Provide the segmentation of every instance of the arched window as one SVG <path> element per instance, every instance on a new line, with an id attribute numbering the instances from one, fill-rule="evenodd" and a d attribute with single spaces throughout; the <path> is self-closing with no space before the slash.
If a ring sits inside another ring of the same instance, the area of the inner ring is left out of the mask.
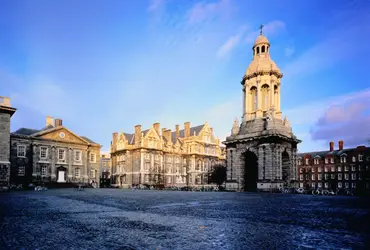
<path id="1" fill-rule="evenodd" d="M 263 85 L 261 89 L 262 93 L 262 108 L 263 110 L 267 110 L 269 105 L 269 98 L 268 100 L 269 94 L 269 87 L 266 83 L 265 85 Z"/>
<path id="2" fill-rule="evenodd" d="M 265 46 L 263 44 L 261 52 L 262 53 L 266 52 L 265 51 Z"/>
<path id="3" fill-rule="evenodd" d="M 256 87 L 252 87 L 250 90 L 250 95 L 251 99 L 250 97 L 251 102 L 250 104 L 252 108 L 252 112 L 257 110 L 257 89 Z"/>
<path id="4" fill-rule="evenodd" d="M 259 47 L 257 47 L 257 54 L 259 54 Z"/>

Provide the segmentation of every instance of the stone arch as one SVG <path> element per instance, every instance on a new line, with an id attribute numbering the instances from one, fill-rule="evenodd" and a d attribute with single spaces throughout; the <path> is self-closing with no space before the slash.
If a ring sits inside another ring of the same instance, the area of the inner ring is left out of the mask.
<path id="1" fill-rule="evenodd" d="M 263 110 L 267 110 L 269 106 L 269 94 L 270 88 L 268 84 L 264 84 L 261 88 L 262 107 Z"/>
<path id="2" fill-rule="evenodd" d="M 290 178 L 290 170 L 291 166 L 289 153 L 288 154 L 287 150 L 286 150 L 282 152 L 282 179 L 284 183 L 288 183 L 288 182 Z"/>
<path id="3" fill-rule="evenodd" d="M 261 51 L 261 53 L 265 53 L 265 45 L 263 45 Z"/>
<path id="4" fill-rule="evenodd" d="M 257 89 L 254 85 L 253 87 L 251 87 L 249 92 L 250 96 L 249 101 L 250 99 L 250 103 L 249 107 L 251 107 L 252 111 L 253 112 L 257 110 Z"/>
<path id="5" fill-rule="evenodd" d="M 257 190 L 258 172 L 258 158 L 256 153 L 251 150 L 248 150 L 243 153 L 244 167 L 244 191 L 255 191 Z"/>
<path id="6" fill-rule="evenodd" d="M 257 47 L 257 54 L 261 53 L 260 52 L 259 47 Z"/>

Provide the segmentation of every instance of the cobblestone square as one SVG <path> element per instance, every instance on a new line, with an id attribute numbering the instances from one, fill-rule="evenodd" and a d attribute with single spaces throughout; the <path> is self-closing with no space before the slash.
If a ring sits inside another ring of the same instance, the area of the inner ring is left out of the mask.
<path id="1" fill-rule="evenodd" d="M 152 191 L 136 191 L 117 189 L 88 189 L 81 192 L 70 189 L 63 190 L 31 191 L 12 192 L 0 194 L 0 211 L 1 227 L 0 249 L 7 249 L 305 249 L 309 248 L 334 249 L 368 248 L 370 235 L 369 199 L 355 197 L 340 197 L 255 193 Z"/>

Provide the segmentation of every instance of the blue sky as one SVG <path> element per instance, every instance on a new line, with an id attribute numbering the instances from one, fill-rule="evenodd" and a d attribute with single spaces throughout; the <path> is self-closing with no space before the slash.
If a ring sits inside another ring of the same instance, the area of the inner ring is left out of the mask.
<path id="1" fill-rule="evenodd" d="M 274 1 L 214 0 L 204 1 L 182 0 L 155 1 L 135 0 L 116 1 L 84 0 L 44 1 L 38 0 L 20 1 L 3 0 L 0 4 L 0 95 L 10 97 L 12 105 L 18 109 L 12 120 L 12 131 L 21 127 L 42 128 L 48 115 L 62 119 L 65 126 L 78 134 L 87 136 L 103 145 L 104 150 L 108 150 L 113 131 L 133 132 L 135 124 L 142 124 L 144 129 L 159 121 L 162 127 L 174 129 L 175 125 L 190 121 L 192 125 L 198 125 L 208 121 L 213 128 L 216 136 L 223 140 L 229 134 L 235 117 L 240 117 L 242 110 L 242 95 L 240 82 L 252 58 L 252 44 L 258 33 L 258 26 L 265 23 L 265 33 L 271 44 L 271 56 L 283 72 L 281 101 L 283 114 L 290 120 L 294 133 L 303 141 L 299 146 L 300 152 L 327 149 L 329 142 L 343 139 L 346 147 L 364 144 L 370 135 L 370 25 L 370 5 L 368 1 L 306 0 L 298 1 Z"/>

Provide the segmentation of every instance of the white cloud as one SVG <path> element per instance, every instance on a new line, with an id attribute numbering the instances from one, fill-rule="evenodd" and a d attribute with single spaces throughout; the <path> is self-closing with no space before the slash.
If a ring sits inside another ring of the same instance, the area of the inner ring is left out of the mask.
<path id="1" fill-rule="evenodd" d="M 231 1 L 232 0 L 220 0 L 218 1 L 212 2 L 210 3 L 200 2 L 194 5 L 190 10 L 188 14 L 188 23 L 193 24 L 222 16 L 226 16 L 230 14 L 235 10 L 234 6 Z"/>
<path id="2" fill-rule="evenodd" d="M 294 48 L 290 47 L 286 47 L 288 48 L 285 48 L 285 55 L 288 57 L 292 56 L 295 51 Z"/>
<path id="3" fill-rule="evenodd" d="M 148 9 L 149 12 L 152 12 L 156 11 L 161 8 L 165 5 L 165 0 L 151 0 Z"/>
<path id="4" fill-rule="evenodd" d="M 222 58 L 228 55 L 239 43 L 241 39 L 247 28 L 246 26 L 243 26 L 238 33 L 238 34 L 235 35 L 230 37 L 219 49 L 217 53 L 218 58 Z"/>

